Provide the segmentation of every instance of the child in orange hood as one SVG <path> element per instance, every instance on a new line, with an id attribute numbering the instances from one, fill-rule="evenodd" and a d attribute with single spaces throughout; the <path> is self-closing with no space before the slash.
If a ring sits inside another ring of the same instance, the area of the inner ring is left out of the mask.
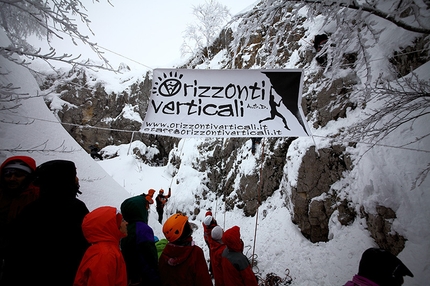
<path id="1" fill-rule="evenodd" d="M 120 239 L 127 235 L 127 222 L 122 219 L 122 215 L 114 207 L 104 206 L 96 209 L 85 216 L 82 225 L 82 229 L 85 237 L 91 245 L 86 251 L 78 269 L 73 286 L 96 286 L 100 285 L 123 286 L 127 286 L 127 275 L 125 262 L 119 247 Z"/>

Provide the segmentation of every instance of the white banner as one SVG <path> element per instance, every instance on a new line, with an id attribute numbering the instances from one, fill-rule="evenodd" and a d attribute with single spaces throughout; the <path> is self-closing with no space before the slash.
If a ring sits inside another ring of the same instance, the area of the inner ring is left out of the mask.
<path id="1" fill-rule="evenodd" d="M 209 70 L 187 69 L 154 69 L 153 74 L 152 92 L 145 119 L 140 131 L 145 133 L 178 137 L 286 137 L 309 136 L 310 132 L 305 120 L 300 104 L 301 98 L 303 75 L 302 70 L 298 69 L 286 70 Z"/>

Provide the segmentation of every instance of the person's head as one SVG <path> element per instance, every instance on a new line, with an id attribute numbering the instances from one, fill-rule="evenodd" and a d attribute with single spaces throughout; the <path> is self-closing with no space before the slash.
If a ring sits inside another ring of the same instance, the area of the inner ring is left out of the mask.
<path id="1" fill-rule="evenodd" d="M 224 233 L 222 228 L 219 226 L 215 226 L 211 231 L 211 235 L 212 239 L 219 242 L 222 241 L 223 233 Z"/>
<path id="2" fill-rule="evenodd" d="M 0 184 L 3 191 L 10 194 L 15 194 L 17 195 L 26 189 L 29 185 L 33 179 L 33 174 L 36 168 L 36 163 L 34 159 L 30 157 L 26 156 L 14 156 L 5 160 L 0 167 Z"/>
<path id="3" fill-rule="evenodd" d="M 128 223 L 123 217 L 121 213 L 117 213 L 116 216 L 116 220 L 118 228 L 123 235 L 124 233 L 124 236 L 127 236 L 127 227 Z"/>
<path id="4" fill-rule="evenodd" d="M 242 252 L 243 250 L 243 242 L 240 237 L 240 228 L 237 226 L 233 226 L 233 227 L 225 231 L 222 237 L 222 240 L 224 244 L 228 247 L 228 249 L 234 252 Z"/>
<path id="5" fill-rule="evenodd" d="M 188 217 L 180 213 L 176 213 L 167 219 L 163 226 L 163 232 L 167 240 L 171 243 L 180 245 L 184 245 L 189 243 L 193 240 L 191 236 L 193 232 L 191 227 L 188 221 Z"/>
<path id="6" fill-rule="evenodd" d="M 359 264 L 359 268 L 358 275 L 362 276 L 382 286 L 397 286 L 402 285 L 404 281 L 402 277 L 407 276 L 413 277 L 413 275 L 409 269 L 403 264 L 401 260 L 394 255 L 388 251 L 382 249 L 376 248 L 369 248 L 363 253 Z"/>
<path id="7" fill-rule="evenodd" d="M 44 163 L 37 167 L 35 173 L 35 179 L 34 184 L 40 187 L 40 196 L 43 197 L 49 196 L 62 197 L 76 197 L 76 195 L 81 193 L 79 190 L 79 181 L 76 175 L 76 167 L 74 163 L 70 161 L 64 160 L 53 160 Z"/>
<path id="8" fill-rule="evenodd" d="M 212 216 L 212 212 L 211 211 L 207 211 L 205 215 L 205 217 L 210 215 L 211 216 Z"/>
<path id="9" fill-rule="evenodd" d="M 86 215 L 83 220 L 82 225 L 82 230 L 85 237 L 89 243 L 96 243 L 102 241 L 112 241 L 119 242 L 119 240 L 127 235 L 127 223 L 122 216 L 115 207 L 107 206 L 103 206 L 95 209 Z"/>
<path id="10" fill-rule="evenodd" d="M 148 214 L 147 207 L 148 203 L 146 199 L 142 196 L 138 195 L 139 196 L 134 196 L 126 199 L 122 203 L 120 207 L 121 208 L 121 212 L 127 222 L 132 223 L 139 221 L 144 221 L 142 222 L 148 223 Z"/>
<path id="11" fill-rule="evenodd" d="M 152 198 L 155 192 L 155 190 L 153 189 L 149 189 L 148 192 L 147 196 L 151 197 Z"/>
<path id="12" fill-rule="evenodd" d="M 164 190 L 162 189 L 160 189 L 159 192 L 159 194 L 164 194 Z"/>

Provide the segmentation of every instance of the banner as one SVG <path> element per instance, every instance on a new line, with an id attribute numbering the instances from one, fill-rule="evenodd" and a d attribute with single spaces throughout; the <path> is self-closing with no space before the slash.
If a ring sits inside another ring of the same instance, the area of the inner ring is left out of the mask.
<path id="1" fill-rule="evenodd" d="M 300 106 L 303 76 L 302 70 L 297 69 L 287 70 L 209 70 L 187 69 L 154 69 L 153 74 L 152 89 L 146 116 L 140 131 L 144 133 L 178 137 L 286 137 L 309 136 L 310 132 Z"/>

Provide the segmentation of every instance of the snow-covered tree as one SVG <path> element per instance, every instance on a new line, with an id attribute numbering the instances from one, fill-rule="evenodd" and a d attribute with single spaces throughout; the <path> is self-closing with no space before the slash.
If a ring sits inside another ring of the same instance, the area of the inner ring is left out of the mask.
<path id="1" fill-rule="evenodd" d="M 100 68 L 113 70 L 108 61 L 103 55 L 96 43 L 91 42 L 88 36 L 82 33 L 79 29 L 76 19 L 78 19 L 85 24 L 91 34 L 90 23 L 85 7 L 81 1 L 77 0 L 60 1 L 60 0 L 43 1 L 39 0 L 0 0 L 0 25 L 12 43 L 6 46 L 2 43 L 0 47 L 0 54 L 9 60 L 17 63 L 21 65 L 27 65 L 33 60 L 37 58 L 46 61 L 49 65 L 54 61 L 59 61 L 74 65 L 78 65 L 88 67 Z M 79 41 L 91 47 L 97 56 L 102 60 L 103 64 L 95 64 L 87 60 L 81 60 L 79 55 L 67 54 L 57 55 L 55 47 L 51 45 L 53 36 L 62 39 L 64 34 L 68 36 L 75 45 Z M 51 50 L 47 53 L 42 53 L 41 48 L 32 46 L 27 40 L 30 35 L 34 35 L 41 39 L 45 39 Z"/>
<path id="2" fill-rule="evenodd" d="M 192 24 L 189 24 L 184 32 L 184 41 L 181 47 L 182 55 L 196 56 L 200 56 L 206 58 L 211 57 L 209 47 L 219 34 L 224 26 L 230 18 L 230 13 L 227 7 L 219 3 L 215 0 L 210 0 L 198 6 L 193 6 L 193 10 L 192 14 L 195 16 L 197 21 Z"/>
<path id="3" fill-rule="evenodd" d="M 114 70 L 96 44 L 90 41 L 89 37 L 81 32 L 77 22 L 79 20 L 85 24 L 89 32 L 93 34 L 89 26 L 90 22 L 83 3 L 78 0 L 52 0 L 48 1 L 42 0 L 0 0 L 0 56 L 12 64 L 14 63 L 33 71 L 29 64 L 36 59 L 43 60 L 55 70 L 53 62 L 61 62 L 75 66 L 101 69 Z M 40 96 L 37 92 L 30 93 L 22 91 L 22 86 L 18 86 L 7 81 L 10 69 L 0 64 L 0 107 L 0 111 L 12 113 L 19 113 L 22 100 Z M 66 54 L 57 55 L 55 47 L 51 44 L 54 37 L 63 39 L 64 35 L 70 38 L 75 45 L 79 41 L 89 46 L 101 60 L 102 64 L 96 64 L 92 61 L 80 59 L 80 55 Z M 27 39 L 31 36 L 35 36 L 47 43 L 50 48 L 48 52 L 42 52 L 42 48 L 33 46 Z M 21 125 L 33 124 L 31 120 L 10 119 L 2 118 L 1 122 L 10 124 Z"/>

